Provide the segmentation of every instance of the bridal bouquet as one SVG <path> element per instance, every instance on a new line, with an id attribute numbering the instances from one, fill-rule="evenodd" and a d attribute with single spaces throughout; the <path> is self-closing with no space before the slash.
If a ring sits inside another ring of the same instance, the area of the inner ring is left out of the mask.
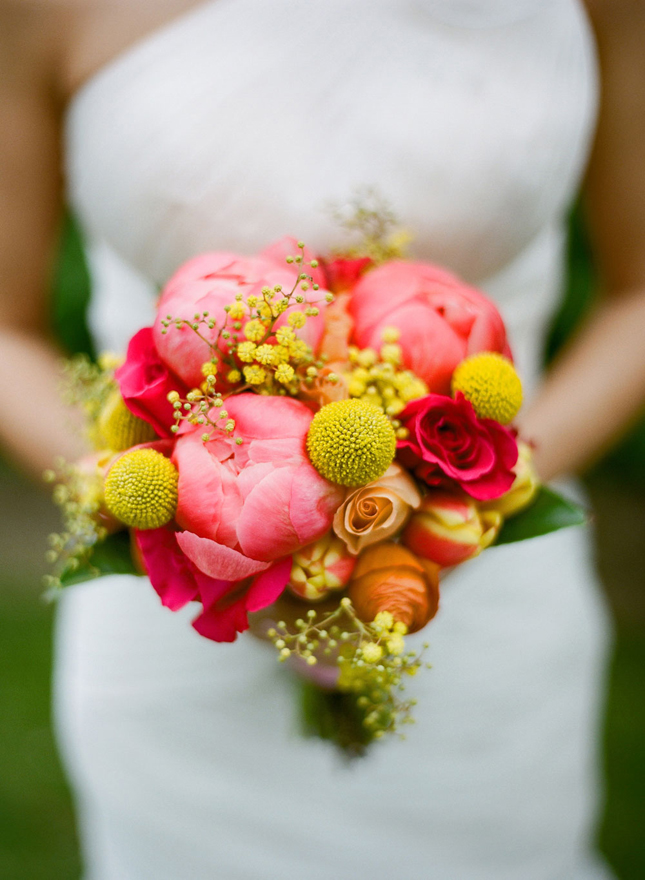
<path id="1" fill-rule="evenodd" d="M 52 536 L 53 588 L 114 571 L 147 574 L 163 605 L 173 611 L 195 603 L 194 629 L 206 638 L 229 643 L 248 628 L 250 614 L 288 665 L 333 669 L 327 688 L 309 683 L 308 706 L 317 731 L 354 750 L 409 721 L 413 702 L 403 698 L 403 681 L 422 666 L 422 657 L 406 645 L 407 636 L 424 628 L 438 612 L 440 572 L 473 558 L 495 542 L 525 539 L 584 519 L 579 509 L 537 484 L 529 448 L 512 427 L 523 397 L 499 312 L 483 294 L 436 265 L 393 258 L 383 251 L 325 259 L 312 256 L 301 242 L 286 238 L 253 258 L 219 252 L 200 255 L 181 266 L 162 291 L 154 325 L 140 330 L 131 340 L 124 361 L 105 354 L 96 365 L 83 360 L 68 366 L 74 399 L 84 407 L 95 454 L 49 475 L 66 519 L 65 532 Z"/>

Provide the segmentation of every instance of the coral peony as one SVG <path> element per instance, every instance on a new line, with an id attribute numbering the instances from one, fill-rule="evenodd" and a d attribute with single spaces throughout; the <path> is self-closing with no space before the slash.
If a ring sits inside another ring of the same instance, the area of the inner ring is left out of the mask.
<path id="1" fill-rule="evenodd" d="M 235 420 L 237 433 L 244 441 L 239 446 L 230 435 L 218 432 L 206 444 L 202 439 L 202 430 L 198 429 L 179 437 L 172 458 L 179 472 L 177 522 L 184 530 L 177 539 L 181 548 L 200 570 L 214 578 L 238 581 L 267 569 L 271 562 L 315 541 L 330 529 L 334 513 L 343 498 L 343 490 L 325 480 L 309 462 L 305 449 L 305 440 L 312 417 L 310 410 L 301 402 L 288 398 L 244 394 L 228 398 L 225 403 L 229 417 Z"/>
<path id="2" fill-rule="evenodd" d="M 517 443 L 512 433 L 491 419 L 478 419 L 470 402 L 458 391 L 455 400 L 442 395 L 431 394 L 411 402 L 399 417 L 410 436 L 398 442 L 399 456 L 405 465 L 415 469 L 416 474 L 430 485 L 456 485 L 478 500 L 487 501 L 498 497 L 510 489 L 516 476 L 512 469 L 518 458 Z"/>
<path id="3" fill-rule="evenodd" d="M 169 315 L 176 319 L 193 320 L 195 314 L 207 312 L 209 317 L 221 327 L 226 316 L 224 308 L 234 302 L 236 293 L 261 295 L 262 287 L 280 284 L 287 293 L 293 288 L 298 272 L 303 271 L 298 264 L 287 265 L 281 258 L 283 251 L 297 252 L 297 247 L 288 248 L 283 242 L 279 242 L 258 257 L 244 257 L 225 252 L 203 254 L 184 264 L 170 279 L 163 290 L 154 327 L 154 338 L 157 349 L 164 362 L 191 387 L 199 386 L 204 379 L 200 368 L 211 356 L 209 345 L 188 326 L 171 326 L 165 334 L 162 322 Z M 324 292 L 322 288 L 312 297 L 317 301 L 320 314 L 316 317 L 310 317 L 297 335 L 317 351 L 324 331 Z M 215 340 L 218 328 L 209 329 L 207 325 L 201 325 L 199 333 L 208 340 Z M 276 326 L 286 324 L 290 308 L 279 319 Z"/>
<path id="4" fill-rule="evenodd" d="M 373 621 L 379 612 L 390 612 L 394 620 L 406 625 L 408 632 L 414 632 L 424 627 L 437 613 L 439 600 L 439 567 L 432 562 L 418 559 L 407 549 L 392 542 L 385 542 L 370 547 L 359 556 L 349 591 L 349 596 L 360 618 L 367 622 Z"/>
<path id="5" fill-rule="evenodd" d="M 418 556 L 432 561 L 443 567 L 457 565 L 477 555 L 492 543 L 498 533 L 502 523 L 502 515 L 495 511 L 480 511 L 472 498 L 435 489 L 425 497 L 405 528 L 401 542 Z"/>
<path id="6" fill-rule="evenodd" d="M 465 284 L 455 276 L 431 264 L 418 262 L 391 261 L 369 272 L 358 283 L 353 292 L 350 308 L 355 323 L 354 338 L 359 347 L 380 348 L 384 328 L 396 326 L 401 332 L 399 340 L 405 366 L 426 382 L 432 392 L 449 393 L 451 377 L 456 366 L 468 355 L 481 351 L 496 351 L 510 356 L 503 321 L 495 306 L 479 291 Z"/>
<path id="7" fill-rule="evenodd" d="M 335 514 L 333 526 L 335 532 L 345 543 L 350 553 L 357 554 L 371 544 L 383 541 L 393 535 L 402 528 L 413 509 L 417 508 L 421 501 L 421 496 L 413 480 L 398 463 L 393 463 L 382 477 L 361 488 L 349 490 L 342 505 Z"/>

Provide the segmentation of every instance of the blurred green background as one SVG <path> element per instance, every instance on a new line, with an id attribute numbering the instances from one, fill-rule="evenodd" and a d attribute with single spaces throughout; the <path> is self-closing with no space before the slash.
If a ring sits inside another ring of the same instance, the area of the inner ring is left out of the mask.
<path id="1" fill-rule="evenodd" d="M 71 801 L 56 754 L 50 716 L 50 673 L 54 609 L 41 600 L 46 535 L 58 527 L 57 514 L 46 495 L 9 465 L 0 461 L 0 509 L 3 513 L 0 546 L 0 880 L 74 880 L 81 874 Z M 645 619 L 645 422 L 638 424 L 621 445 L 586 475 L 585 481 L 594 505 L 598 540 L 598 563 L 615 619 L 616 643 L 610 671 L 604 741 L 607 799 L 599 834 L 600 847 L 622 880 L 643 880 L 645 873 Z M 90 289 L 78 232 L 70 217 L 64 227 L 53 281 L 52 326 L 67 352 L 92 351 L 84 316 Z M 552 358 L 593 304 L 596 293 L 596 273 L 585 233 L 581 207 L 571 213 L 567 279 L 544 357 Z"/>

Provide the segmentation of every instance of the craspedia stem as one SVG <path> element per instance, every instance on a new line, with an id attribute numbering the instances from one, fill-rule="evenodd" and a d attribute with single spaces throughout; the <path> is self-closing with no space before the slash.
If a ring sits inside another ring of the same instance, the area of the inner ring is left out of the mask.
<path id="1" fill-rule="evenodd" d="M 105 479 L 104 494 L 106 507 L 118 520 L 130 527 L 144 530 L 158 528 L 166 524 L 173 518 L 177 505 L 177 496 L 178 473 L 172 462 L 159 452 L 152 449 L 139 449 L 122 455 L 110 469 Z"/>
<path id="2" fill-rule="evenodd" d="M 394 459 L 396 448 L 396 436 L 390 420 L 376 407 L 361 400 L 349 399 L 331 403 L 322 407 L 312 420 L 307 437 L 307 448 L 312 464 L 324 477 L 332 482 L 347 486 L 362 486 L 382 476 Z"/>

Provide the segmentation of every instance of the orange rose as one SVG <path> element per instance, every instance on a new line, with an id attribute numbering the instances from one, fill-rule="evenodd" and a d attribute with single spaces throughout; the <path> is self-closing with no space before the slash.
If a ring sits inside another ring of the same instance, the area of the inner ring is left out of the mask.
<path id="1" fill-rule="evenodd" d="M 419 560 L 408 550 L 392 541 L 370 546 L 359 556 L 348 594 L 359 617 L 366 622 L 374 621 L 378 612 L 389 611 L 396 621 L 403 622 L 410 633 L 421 629 L 437 614 L 439 599 L 439 566 L 427 560 Z"/>
<path id="2" fill-rule="evenodd" d="M 334 302 L 324 310 L 324 332 L 318 353 L 327 357 L 330 362 L 338 361 L 342 362 L 347 361 L 349 340 L 353 329 L 354 323 L 348 309 L 350 293 L 341 293 L 336 295 Z"/>
<path id="3" fill-rule="evenodd" d="M 309 383 L 301 381 L 298 397 L 315 412 L 322 407 L 329 403 L 347 399 L 349 395 L 347 381 L 341 371 L 344 365 L 340 364 L 330 364 L 318 370 L 317 376 Z M 329 375 L 335 375 L 336 381 L 329 381 Z M 313 407 L 309 404 L 313 402 Z"/>

